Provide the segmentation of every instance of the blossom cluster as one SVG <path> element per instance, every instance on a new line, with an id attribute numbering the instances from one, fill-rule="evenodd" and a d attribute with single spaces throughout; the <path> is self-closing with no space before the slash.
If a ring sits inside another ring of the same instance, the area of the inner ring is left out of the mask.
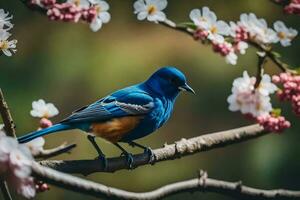
<path id="1" fill-rule="evenodd" d="M 7 56 L 12 56 L 12 54 L 16 52 L 16 46 L 17 40 L 14 39 L 12 40 L 9 39 L 11 35 L 12 34 L 8 32 L 13 28 L 13 24 L 9 21 L 12 19 L 12 15 L 11 17 L 8 12 L 6 12 L 2 9 L 0 9 L 0 52 L 1 50 L 3 54 Z"/>
<path id="2" fill-rule="evenodd" d="M 295 14 L 300 15 L 300 0 L 292 0 L 286 7 L 285 5 L 284 11 L 287 13 L 291 14 Z"/>
<path id="3" fill-rule="evenodd" d="M 264 115 L 257 117 L 257 122 L 264 127 L 264 129 L 271 132 L 275 132 L 279 133 L 283 131 L 291 126 L 290 122 L 286 120 L 284 116 L 278 116 L 271 113 L 272 114 L 266 115 Z"/>
<path id="4" fill-rule="evenodd" d="M 20 144 L 14 139 L 10 137 L 5 136 L 4 131 L 1 131 L 0 138 L 0 176 L 5 177 L 9 184 L 13 185 L 17 192 L 26 198 L 32 198 L 36 195 L 36 190 L 34 180 L 31 176 L 31 162 L 34 161 L 30 151 L 26 145 Z"/>
<path id="5" fill-rule="evenodd" d="M 232 89 L 232 93 L 227 99 L 229 106 L 229 110 L 234 111 L 240 111 L 241 113 L 254 119 L 260 124 L 267 130 L 276 132 L 280 132 L 285 129 L 290 127 L 290 123 L 282 116 L 274 114 L 272 105 L 270 95 L 276 92 L 278 88 L 275 84 L 271 82 L 271 78 L 268 74 L 264 74 L 258 85 L 256 86 L 257 77 L 250 77 L 246 71 L 244 71 L 243 76 L 238 78 L 234 80 Z"/>
<path id="6" fill-rule="evenodd" d="M 282 85 L 282 89 L 278 90 L 277 95 L 281 101 L 289 101 L 291 102 L 294 113 L 298 116 L 300 116 L 300 76 L 298 75 L 294 75 L 287 73 L 282 73 L 278 75 L 274 75 L 272 78 L 274 83 L 280 84 Z"/>
<path id="7" fill-rule="evenodd" d="M 300 15 L 300 0 L 287 0 L 289 1 L 283 0 L 273 0 L 276 2 L 280 4 L 283 4 L 284 6 L 284 12 L 289 14 L 293 14 Z"/>
<path id="8" fill-rule="evenodd" d="M 244 13 L 240 15 L 240 20 L 237 22 L 229 22 L 229 24 L 221 20 L 218 20 L 216 14 L 207 7 L 203 7 L 202 9 L 195 9 L 190 12 L 190 18 L 195 26 L 194 38 L 203 42 L 207 42 L 212 44 L 213 50 L 226 58 L 227 63 L 234 65 L 237 63 L 238 54 L 245 54 L 249 42 L 261 45 L 270 45 L 279 42 L 285 47 L 291 45 L 291 41 L 295 38 L 298 33 L 295 29 L 289 28 L 281 21 L 276 21 L 273 25 L 273 29 L 268 27 L 267 22 L 261 18 L 257 18 L 254 13 L 246 14 Z"/>
<path id="9" fill-rule="evenodd" d="M 250 77 L 246 71 L 243 72 L 243 77 L 236 78 L 233 82 L 232 93 L 227 100 L 229 104 L 229 110 L 234 111 L 240 111 L 244 114 L 249 114 L 255 118 L 262 115 L 266 115 L 272 111 L 272 105 L 270 100 L 270 94 L 274 94 L 278 87 L 271 82 L 271 78 L 268 74 L 264 74 L 261 81 L 257 87 L 255 87 L 256 77 Z"/>
<path id="10" fill-rule="evenodd" d="M 109 8 L 109 4 L 103 0 L 68 0 L 63 3 L 59 3 L 55 0 L 31 0 L 31 5 L 36 5 L 47 10 L 48 17 L 52 20 L 64 21 L 69 22 L 77 22 L 80 20 L 84 21 L 90 24 L 90 27 L 92 31 L 96 32 L 102 27 L 103 23 L 108 23 L 111 17 L 108 12 Z"/>
<path id="11" fill-rule="evenodd" d="M 244 13 L 240 15 L 240 20 L 237 22 L 226 22 L 218 19 L 215 13 L 207 7 L 204 7 L 200 9 L 194 9 L 190 12 L 189 16 L 193 24 L 188 24 L 187 27 L 192 29 L 194 34 L 194 38 L 202 42 L 211 44 L 214 51 L 225 57 L 227 63 L 234 65 L 236 65 L 238 57 L 237 54 L 245 54 L 250 42 L 251 43 L 255 43 L 261 45 L 271 45 L 269 44 L 280 42 L 282 46 L 289 46 L 298 33 L 295 29 L 289 28 L 281 21 L 276 21 L 273 25 L 273 29 L 268 27 L 268 25 L 265 19 L 259 18 L 254 13 L 246 14 Z M 167 0 L 137 0 L 134 4 L 134 12 L 137 16 L 138 20 L 142 20 L 146 19 L 149 21 L 159 23 L 169 21 L 163 11 L 167 5 Z"/>

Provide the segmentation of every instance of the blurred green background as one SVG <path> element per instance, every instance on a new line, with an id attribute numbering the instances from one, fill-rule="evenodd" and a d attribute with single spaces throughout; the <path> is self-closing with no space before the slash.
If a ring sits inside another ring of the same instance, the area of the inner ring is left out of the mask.
<path id="1" fill-rule="evenodd" d="M 227 65 L 222 57 L 212 52 L 211 48 L 202 45 L 186 35 L 146 21 L 139 22 L 133 12 L 133 1 L 126 0 L 118 1 L 108 1 L 113 19 L 98 32 L 93 33 L 86 24 L 79 24 L 48 21 L 47 17 L 28 9 L 18 0 L 1 0 L 0 6 L 14 15 L 13 37 L 18 40 L 18 53 L 11 58 L 0 56 L 0 85 L 4 92 L 17 126 L 17 134 L 21 135 L 37 128 L 38 120 L 29 115 L 32 101 L 41 98 L 54 103 L 61 112 L 53 121 L 61 120 L 78 107 L 88 104 L 115 90 L 144 80 L 159 67 L 168 65 L 175 66 L 185 72 L 190 83 L 197 92 L 196 96 L 183 94 L 178 98 L 173 115 L 169 122 L 154 134 L 138 141 L 155 149 L 166 143 L 171 143 L 183 137 L 188 138 L 215 131 L 233 128 L 251 123 L 242 117 L 241 113 L 233 113 L 228 110 L 226 99 L 230 93 L 232 80 L 242 74 L 243 70 L 248 70 L 251 75 L 255 74 L 257 60 L 254 49 L 248 50 L 246 56 L 240 56 L 237 66 Z M 186 157 L 176 160 L 159 163 L 153 166 L 144 166 L 132 171 L 124 170 L 113 173 L 96 173 L 85 178 L 110 186 L 133 191 L 147 191 L 172 182 L 196 177 L 198 169 L 208 170 L 209 177 L 231 181 L 242 180 L 244 184 L 255 187 L 269 189 L 275 188 L 300 189 L 300 155 L 300 129 L 299 120 L 290 111 L 290 105 L 280 104 L 284 109 L 287 118 L 293 122 L 293 127 L 281 135 L 273 134 L 251 141 Z M 223 20 L 238 20 L 240 13 L 253 12 L 266 19 L 270 24 L 280 18 L 288 25 L 300 31 L 300 16 L 288 16 L 282 14 L 282 8 L 271 3 L 267 0 L 220 1 L 214 0 L 192 0 L 188 1 L 178 0 L 169 1 L 166 11 L 168 18 L 178 22 L 188 21 L 189 10 L 197 7 L 208 6 Z M 78 147 L 69 155 L 58 156 L 52 159 L 81 159 L 94 158 L 97 154 L 80 131 L 69 131 L 46 137 L 47 142 L 46 147 L 53 147 L 65 141 L 78 143 Z M 36 200 L 54 199 L 80 199 L 91 200 L 95 198 L 57 188 L 52 186 L 50 191 L 37 195 Z M 295 66 L 300 65 L 299 60 L 300 41 L 298 37 L 291 47 L 285 48 L 279 46 L 275 47 L 283 56 L 284 61 Z M 187 193 L 173 196 L 167 199 L 231 199 L 217 194 Z M 115 147 L 99 139 L 98 142 L 109 157 L 121 154 Z M 270 73 L 278 72 L 271 62 L 266 69 Z M 137 152 L 128 146 L 128 150 Z"/>

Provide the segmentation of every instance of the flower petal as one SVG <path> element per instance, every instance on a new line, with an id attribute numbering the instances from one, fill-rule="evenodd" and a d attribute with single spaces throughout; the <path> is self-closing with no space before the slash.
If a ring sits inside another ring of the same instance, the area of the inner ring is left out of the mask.
<path id="1" fill-rule="evenodd" d="M 134 6 L 134 11 L 135 9 L 134 13 L 143 12 L 141 11 L 146 11 L 146 9 L 147 9 L 145 4 L 143 0 L 139 0 L 135 2 L 133 6 Z"/>
<path id="2" fill-rule="evenodd" d="M 139 20 L 143 20 L 147 17 L 148 13 L 145 11 L 141 11 L 143 12 L 138 13 L 137 18 Z"/>
<path id="3" fill-rule="evenodd" d="M 91 30 L 94 32 L 98 31 L 102 26 L 102 22 L 98 17 L 94 20 L 93 21 L 90 25 Z"/>
<path id="4" fill-rule="evenodd" d="M 102 20 L 103 23 L 108 23 L 110 21 L 111 17 L 111 15 L 107 12 L 102 12 L 97 16 L 101 19 L 99 20 Z"/>

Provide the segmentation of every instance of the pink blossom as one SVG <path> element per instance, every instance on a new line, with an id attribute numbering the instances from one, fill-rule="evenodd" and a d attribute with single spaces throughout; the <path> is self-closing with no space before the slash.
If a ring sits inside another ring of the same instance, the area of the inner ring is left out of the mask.
<path id="1" fill-rule="evenodd" d="M 40 127 L 43 128 L 47 128 L 53 125 L 52 121 L 46 118 L 41 118 L 40 122 L 38 123 L 40 123 Z"/>
<path id="2" fill-rule="evenodd" d="M 49 6 L 53 6 L 56 2 L 56 0 L 41 0 L 41 4 L 47 7 Z"/>
<path id="3" fill-rule="evenodd" d="M 195 40 L 202 40 L 202 41 L 207 39 L 207 38 L 209 34 L 209 32 L 205 30 L 199 29 L 197 29 L 194 33 L 193 37 L 194 37 Z"/>
<path id="4" fill-rule="evenodd" d="M 236 43 L 242 41 L 247 41 L 249 38 L 249 33 L 245 27 L 239 23 L 240 24 L 233 23 L 235 22 L 230 22 L 230 27 L 231 29 L 230 34 L 234 39 L 234 40 Z"/>
<path id="5" fill-rule="evenodd" d="M 70 3 L 61 3 L 63 4 L 56 3 L 49 9 L 48 9 L 47 13 L 48 17 L 52 20 L 58 20 L 65 21 L 70 22 L 68 21 L 78 22 L 81 16 L 81 9 L 74 4 Z"/>
<path id="6" fill-rule="evenodd" d="M 35 187 L 37 192 L 44 192 L 51 189 L 49 188 L 51 187 L 47 186 L 49 185 L 41 181 L 37 181 L 36 179 L 35 183 Z"/>
<path id="7" fill-rule="evenodd" d="M 97 11 L 95 6 L 94 6 L 87 8 L 83 8 L 81 12 L 82 14 L 81 18 L 83 18 L 81 19 L 89 23 L 93 22 L 97 16 Z"/>
<path id="8" fill-rule="evenodd" d="M 224 57 L 225 57 L 227 63 L 234 65 L 236 65 L 237 61 L 237 55 L 236 55 L 233 47 L 232 44 L 225 41 L 222 43 L 213 43 L 213 50 L 218 53 Z"/>
<path id="9" fill-rule="evenodd" d="M 298 75 L 292 75 L 288 73 L 281 73 L 278 77 L 278 75 L 273 76 L 272 79 L 275 83 L 280 84 L 282 85 L 282 89 L 277 92 L 277 95 L 281 101 L 290 101 L 292 105 L 292 108 L 294 112 L 297 116 L 300 116 L 300 76 Z"/>
<path id="10" fill-rule="evenodd" d="M 289 14 L 295 14 L 300 15 L 300 0 L 292 0 L 291 3 L 286 6 L 285 5 L 284 12 L 285 12 Z"/>
<path id="11" fill-rule="evenodd" d="M 258 116 L 257 119 L 258 123 L 263 126 L 265 130 L 273 132 L 275 132 L 279 133 L 283 131 L 291 126 L 290 122 L 285 119 L 286 118 L 282 116 L 266 115 L 260 115 L 262 116 Z"/>

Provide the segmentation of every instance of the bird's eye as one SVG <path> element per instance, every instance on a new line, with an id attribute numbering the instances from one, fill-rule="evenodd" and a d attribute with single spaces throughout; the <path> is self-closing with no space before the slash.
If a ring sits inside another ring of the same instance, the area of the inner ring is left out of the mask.
<path id="1" fill-rule="evenodd" d="M 176 84 L 177 82 L 178 81 L 174 78 L 170 78 L 169 80 L 172 84 Z"/>

